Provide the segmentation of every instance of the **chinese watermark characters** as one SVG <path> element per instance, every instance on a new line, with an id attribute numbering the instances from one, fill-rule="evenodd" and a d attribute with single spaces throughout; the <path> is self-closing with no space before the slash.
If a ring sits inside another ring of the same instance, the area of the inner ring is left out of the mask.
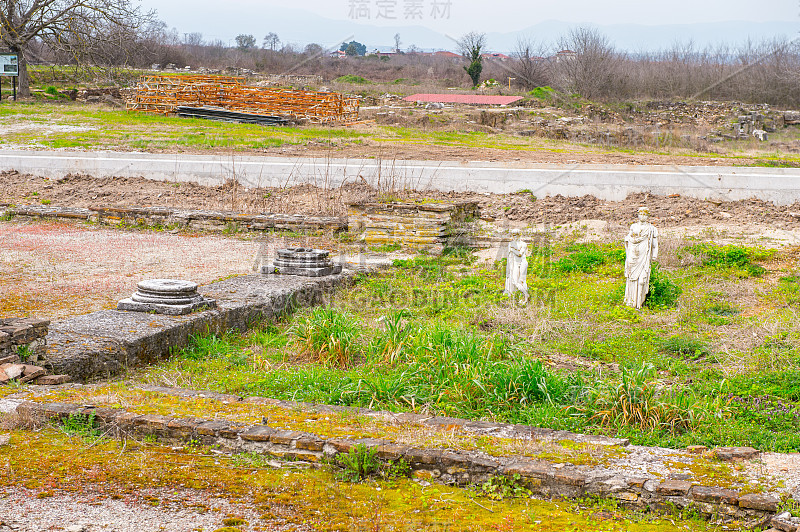
<path id="1" fill-rule="evenodd" d="M 348 0 L 348 18 L 355 19 L 377 20 L 381 19 L 392 20 L 421 20 L 428 18 L 436 20 L 441 19 L 450 19 L 452 0 Z"/>

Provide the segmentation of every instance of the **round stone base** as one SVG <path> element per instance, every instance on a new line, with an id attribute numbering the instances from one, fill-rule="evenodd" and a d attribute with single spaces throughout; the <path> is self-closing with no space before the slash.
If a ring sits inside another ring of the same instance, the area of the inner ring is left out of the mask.
<path id="1" fill-rule="evenodd" d="M 196 303 L 175 305 L 171 304 L 145 303 L 135 301 L 131 298 L 127 298 L 118 302 L 117 310 L 141 312 L 153 312 L 158 314 L 171 315 L 185 315 L 198 310 L 208 310 L 217 308 L 216 300 L 211 299 L 202 299 Z"/>
<path id="2" fill-rule="evenodd" d="M 142 280 L 137 286 L 137 292 L 130 297 L 119 302 L 116 309 L 141 312 L 152 312 L 169 315 L 184 315 L 200 309 L 216 308 L 216 301 L 207 299 L 197 293 L 198 284 L 188 281 L 166 279 Z"/>
<path id="3" fill-rule="evenodd" d="M 328 251 L 309 248 L 289 248 L 277 250 L 277 260 L 262 267 L 260 271 L 264 274 L 277 274 L 319 277 L 341 273 L 343 266 L 335 264 L 330 260 Z"/>

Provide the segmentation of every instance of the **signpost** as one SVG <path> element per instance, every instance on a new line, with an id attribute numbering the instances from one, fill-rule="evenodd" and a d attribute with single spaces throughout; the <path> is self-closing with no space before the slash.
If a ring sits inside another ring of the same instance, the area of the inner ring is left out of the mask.
<path id="1" fill-rule="evenodd" d="M 4 54 L 0 53 L 0 81 L 4 76 L 8 77 L 12 77 L 12 90 L 14 99 L 16 102 L 16 84 L 19 73 L 18 54 Z M 1 92 L 0 97 L 1 99 Z"/>

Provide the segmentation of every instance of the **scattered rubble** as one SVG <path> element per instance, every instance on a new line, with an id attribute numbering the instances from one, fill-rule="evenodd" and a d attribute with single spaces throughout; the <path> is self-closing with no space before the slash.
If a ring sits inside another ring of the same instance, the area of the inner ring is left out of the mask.
<path id="1" fill-rule="evenodd" d="M 33 382 L 37 384 L 61 384 L 70 381 L 69 375 L 55 375 L 47 376 L 44 367 L 33 364 L 43 359 L 46 348 L 46 338 L 50 321 L 27 318 L 11 318 L 9 319 L 0 319 L 0 385 L 15 381 L 22 383 Z"/>

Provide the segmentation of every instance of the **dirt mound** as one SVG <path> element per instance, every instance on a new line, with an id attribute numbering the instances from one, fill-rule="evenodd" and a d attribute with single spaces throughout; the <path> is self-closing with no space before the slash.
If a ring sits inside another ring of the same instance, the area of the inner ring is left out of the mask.
<path id="1" fill-rule="evenodd" d="M 232 181 L 221 186 L 207 187 L 189 183 L 175 183 L 152 181 L 141 178 L 94 178 L 84 175 L 71 175 L 59 180 L 54 180 L 11 172 L 0 173 L 0 203 L 17 204 L 50 203 L 54 205 L 74 207 L 105 206 L 159 206 L 183 209 L 201 209 L 256 213 L 277 213 L 311 215 L 341 216 L 346 214 L 346 203 L 380 195 L 364 183 L 352 183 L 337 189 L 329 190 L 309 185 L 281 188 L 248 189 Z M 647 205 L 653 216 L 662 226 L 709 225 L 721 222 L 767 224 L 785 228 L 800 228 L 800 205 L 781 206 L 755 199 L 734 202 L 704 201 L 675 195 L 666 197 L 643 194 L 634 194 L 620 202 L 606 201 L 590 196 L 568 198 L 561 196 L 538 198 L 529 193 L 521 193 L 500 195 L 457 192 L 444 193 L 433 191 L 401 192 L 391 191 L 382 195 L 398 198 L 456 201 L 467 200 L 478 202 L 483 218 L 501 222 L 561 224 L 590 219 L 625 224 L 636 218 L 638 206 Z"/>

